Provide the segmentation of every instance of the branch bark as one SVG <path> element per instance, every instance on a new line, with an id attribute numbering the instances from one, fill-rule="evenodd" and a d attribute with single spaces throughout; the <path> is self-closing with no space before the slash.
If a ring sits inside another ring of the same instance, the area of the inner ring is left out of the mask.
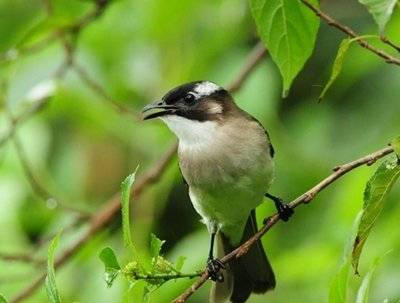
<path id="1" fill-rule="evenodd" d="M 394 152 L 393 147 L 386 147 L 382 149 L 345 164 L 335 167 L 330 175 L 317 184 L 309 190 L 292 201 L 288 205 L 293 209 L 302 204 L 306 204 L 313 200 L 315 196 L 325 188 L 347 173 L 360 166 L 365 165 L 371 165 L 381 158 Z M 265 219 L 263 227 L 252 237 L 247 241 L 221 259 L 221 263 L 225 264 L 232 260 L 240 257 L 248 252 L 249 248 L 280 220 L 279 214 L 276 213 L 270 217 Z M 202 276 L 177 298 L 171 302 L 173 303 L 183 303 L 207 281 L 209 277 L 208 271 L 204 270 Z"/>
<path id="2" fill-rule="evenodd" d="M 363 39 L 351 28 L 341 23 L 332 17 L 322 11 L 316 7 L 307 0 L 301 0 L 301 2 L 314 12 L 319 18 L 323 20 L 329 25 L 338 29 L 349 36 L 353 38 L 357 38 L 355 41 L 362 47 L 374 53 L 378 56 L 384 59 L 387 63 L 396 65 L 400 66 L 400 59 L 394 57 L 388 54 L 382 50 L 375 47 L 370 44 L 364 39 Z"/>

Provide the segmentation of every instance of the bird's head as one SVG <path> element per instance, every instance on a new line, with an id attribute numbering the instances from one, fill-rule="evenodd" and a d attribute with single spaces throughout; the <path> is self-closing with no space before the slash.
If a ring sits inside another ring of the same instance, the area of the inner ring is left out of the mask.
<path id="1" fill-rule="evenodd" d="M 146 106 L 142 111 L 145 120 L 152 119 L 157 117 L 164 121 L 177 136 L 182 144 L 195 144 L 208 142 L 216 136 L 216 130 L 228 120 L 238 109 L 228 91 L 214 83 L 209 81 L 196 81 L 181 85 L 171 90 L 160 100 Z"/>
<path id="2" fill-rule="evenodd" d="M 163 120 L 167 120 L 172 117 L 177 116 L 186 119 L 200 122 L 221 120 L 225 114 L 227 114 L 232 107 L 232 98 L 227 90 L 210 81 L 195 81 L 175 87 L 166 94 L 161 100 L 150 104 L 143 108 L 144 120 L 150 119 L 158 117 L 163 118 Z"/>

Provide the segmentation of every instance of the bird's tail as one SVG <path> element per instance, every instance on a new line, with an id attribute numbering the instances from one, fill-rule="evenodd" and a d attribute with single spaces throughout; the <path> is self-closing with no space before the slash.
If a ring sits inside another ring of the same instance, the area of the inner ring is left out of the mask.
<path id="1" fill-rule="evenodd" d="M 249 250 L 246 254 L 237 259 L 235 259 L 228 264 L 224 273 L 225 279 L 223 283 L 213 283 L 210 294 L 210 302 L 215 303 L 223 302 L 229 298 L 230 302 L 239 303 L 245 302 L 252 293 L 263 293 L 274 288 L 276 284 L 274 273 L 260 241 L 257 241 Z M 229 240 L 223 233 L 219 233 L 217 240 L 217 257 L 219 258 L 232 251 L 235 247 L 229 244 Z M 248 218 L 241 243 L 243 243 L 253 236 L 257 229 L 254 209 Z"/>

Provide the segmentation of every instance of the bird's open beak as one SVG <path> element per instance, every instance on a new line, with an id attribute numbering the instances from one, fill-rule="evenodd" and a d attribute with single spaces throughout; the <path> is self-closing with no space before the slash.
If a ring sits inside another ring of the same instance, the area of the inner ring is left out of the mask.
<path id="1" fill-rule="evenodd" d="M 177 106 L 165 104 L 163 101 L 156 101 L 156 102 L 149 104 L 142 109 L 143 119 L 144 120 L 152 119 L 158 117 L 163 116 L 168 114 L 172 114 L 177 110 Z"/>

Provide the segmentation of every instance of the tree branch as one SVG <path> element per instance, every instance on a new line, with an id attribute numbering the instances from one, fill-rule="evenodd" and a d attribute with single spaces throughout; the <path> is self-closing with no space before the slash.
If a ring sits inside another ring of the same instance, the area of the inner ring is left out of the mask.
<path id="1" fill-rule="evenodd" d="M 5 261 L 18 262 L 29 263 L 42 267 L 46 264 L 46 260 L 37 258 L 29 254 L 21 253 L 8 253 L 0 252 L 0 259 Z"/>
<path id="2" fill-rule="evenodd" d="M 76 73 L 83 83 L 88 87 L 96 94 L 103 98 L 106 101 L 116 110 L 122 114 L 128 114 L 133 117 L 135 121 L 140 121 L 140 118 L 137 113 L 133 111 L 119 102 L 110 97 L 103 87 L 96 82 L 89 74 L 84 68 L 76 63 L 73 63 L 72 68 Z"/>
<path id="3" fill-rule="evenodd" d="M 349 36 L 353 38 L 357 38 L 355 41 L 362 47 L 374 53 L 378 56 L 384 59 L 386 63 L 393 64 L 400 66 L 400 59 L 394 57 L 388 54 L 382 50 L 375 47 L 370 44 L 364 39 L 361 38 L 354 30 L 347 26 L 342 24 L 316 7 L 307 0 L 301 0 L 301 2 L 314 12 L 319 18 L 325 21 L 329 25 L 338 29 Z"/>
<path id="4" fill-rule="evenodd" d="M 380 36 L 381 41 L 386 44 L 388 45 L 394 49 L 398 52 L 400 53 L 400 46 L 397 45 L 386 37 L 384 36 Z"/>
<path id="5" fill-rule="evenodd" d="M 364 165 L 371 165 L 381 158 L 393 152 L 394 151 L 392 147 L 387 147 L 350 162 L 336 167 L 334 168 L 334 172 L 303 194 L 288 204 L 293 209 L 302 204 L 307 204 L 321 191 L 345 174 L 358 167 Z M 265 219 L 263 227 L 247 241 L 221 259 L 221 263 L 225 264 L 232 260 L 240 257 L 248 252 L 249 248 L 280 220 L 279 214 L 276 213 L 270 217 Z M 202 276 L 176 299 L 172 303 L 182 303 L 186 302 L 188 298 L 208 280 L 209 276 L 208 272 L 204 269 Z"/>
<path id="6" fill-rule="evenodd" d="M 68 249 L 55 261 L 55 268 L 61 267 L 63 265 L 87 242 L 98 232 L 108 225 L 119 214 L 120 208 L 120 193 L 116 193 L 111 199 L 106 202 L 104 207 L 92 216 L 89 222 L 89 226 L 86 232 Z M 161 177 L 176 153 L 177 147 L 177 143 L 175 143 L 167 151 L 157 163 L 144 175 L 137 179 L 132 190 L 132 195 L 137 199 L 147 187 L 156 182 Z M 234 87 L 227 86 L 227 89 L 231 89 L 232 91 L 236 91 L 241 88 L 245 81 L 249 76 L 251 71 L 261 60 L 255 60 L 255 49 L 260 49 L 260 44 L 257 44 L 251 52 L 244 65 L 243 69 L 239 71 L 232 83 L 235 83 Z M 16 303 L 21 302 L 31 296 L 40 286 L 46 278 L 46 274 L 44 271 L 24 289 L 13 298 L 9 303 Z M 244 72 L 245 70 L 249 70 L 249 72 Z"/>
<path id="7" fill-rule="evenodd" d="M 240 89 L 243 83 L 258 65 L 260 61 L 264 58 L 267 53 L 267 51 L 265 47 L 263 42 L 258 42 L 258 43 L 253 49 L 250 53 L 245 64 L 238 74 L 236 78 L 231 82 L 227 85 L 226 89 L 232 93 L 233 93 Z"/>
<path id="8" fill-rule="evenodd" d="M 26 154 L 19 139 L 15 133 L 12 137 L 16 152 L 16 154 L 22 167 L 25 177 L 30 185 L 34 194 L 40 199 L 46 203 L 50 201 L 54 202 L 54 206 L 70 212 L 78 214 L 81 218 L 89 217 L 90 213 L 85 210 L 71 206 L 58 198 L 47 189 L 39 182 L 30 166 L 27 155 Z"/>

